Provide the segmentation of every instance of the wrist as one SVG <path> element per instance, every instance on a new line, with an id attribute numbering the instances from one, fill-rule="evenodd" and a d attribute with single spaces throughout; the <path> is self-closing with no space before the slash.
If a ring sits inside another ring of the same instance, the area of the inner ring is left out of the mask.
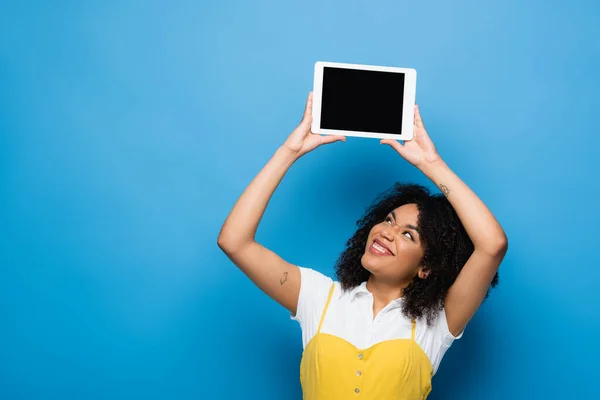
<path id="1" fill-rule="evenodd" d="M 448 167 L 447 165 L 441 157 L 438 157 L 436 160 L 428 162 L 423 163 L 423 164 L 418 166 L 418 169 L 422 171 L 423 173 L 429 177 L 430 177 L 434 175 L 441 170 L 447 169 Z"/>
<path id="2" fill-rule="evenodd" d="M 296 160 L 300 158 L 300 154 L 290 149 L 287 146 L 283 145 L 277 149 L 274 156 L 279 158 L 283 161 L 290 164 L 290 165 L 294 163 Z"/>

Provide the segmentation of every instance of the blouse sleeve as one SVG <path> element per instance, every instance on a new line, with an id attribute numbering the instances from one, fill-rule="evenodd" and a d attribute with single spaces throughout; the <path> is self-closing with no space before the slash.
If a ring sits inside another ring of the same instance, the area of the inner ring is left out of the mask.
<path id="1" fill-rule="evenodd" d="M 453 336 L 449 329 L 445 309 L 442 309 L 439 313 L 433 327 L 427 327 L 428 334 L 425 338 L 426 353 L 429 355 L 434 369 L 434 373 L 436 372 L 444 356 L 455 340 L 462 338 L 464 330 L 458 336 Z"/>
<path id="2" fill-rule="evenodd" d="M 291 319 L 297 321 L 300 325 L 302 332 L 304 347 L 308 342 L 316 333 L 322 312 L 326 302 L 333 280 L 325 275 L 315 270 L 308 268 L 300 267 L 301 277 L 300 289 L 297 307 L 297 311 L 295 315 L 291 314 Z"/>

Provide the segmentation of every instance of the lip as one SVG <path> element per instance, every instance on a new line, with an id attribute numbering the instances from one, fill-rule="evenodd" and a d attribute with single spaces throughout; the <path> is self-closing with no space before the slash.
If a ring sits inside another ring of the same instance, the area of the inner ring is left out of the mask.
<path id="1" fill-rule="evenodd" d="M 370 247 L 370 251 L 373 252 L 374 252 L 379 255 L 385 255 L 378 252 L 372 247 L 374 243 L 376 243 L 380 246 L 387 250 L 390 254 L 388 254 L 393 256 L 394 254 L 388 246 L 378 239 L 374 239 L 373 242 Z"/>

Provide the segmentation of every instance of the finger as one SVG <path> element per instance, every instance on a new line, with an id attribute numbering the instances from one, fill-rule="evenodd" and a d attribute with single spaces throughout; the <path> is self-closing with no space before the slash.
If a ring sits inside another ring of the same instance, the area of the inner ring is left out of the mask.
<path id="1" fill-rule="evenodd" d="M 312 91 L 309 93 L 305 108 L 303 117 L 305 118 L 303 119 L 307 119 L 307 117 L 312 116 L 312 109 L 313 95 Z"/>
<path id="2" fill-rule="evenodd" d="M 413 132 L 414 132 L 413 136 L 413 140 L 414 140 L 420 143 L 424 140 L 427 141 L 427 140 L 431 140 L 424 126 L 421 125 L 420 129 L 415 123 Z"/>
<path id="3" fill-rule="evenodd" d="M 382 144 L 387 144 L 399 153 L 400 153 L 401 155 L 404 150 L 404 145 L 395 140 L 389 139 L 383 139 L 379 142 Z"/>
<path id="4" fill-rule="evenodd" d="M 339 141 L 346 141 L 346 137 L 344 136 L 340 136 L 326 135 L 321 137 L 321 144 L 326 144 L 333 143 Z"/>
<path id="5" fill-rule="evenodd" d="M 415 119 L 415 123 L 414 123 L 418 128 L 425 129 L 424 126 L 418 105 L 415 105 L 415 110 L 414 115 Z"/>

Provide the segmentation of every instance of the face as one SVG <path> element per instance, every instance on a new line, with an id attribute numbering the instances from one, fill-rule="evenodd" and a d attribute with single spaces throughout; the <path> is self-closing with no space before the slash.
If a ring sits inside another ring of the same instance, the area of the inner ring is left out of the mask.
<path id="1" fill-rule="evenodd" d="M 427 278 L 427 272 L 420 265 L 424 252 L 417 224 L 419 213 L 416 204 L 406 204 L 392 211 L 379 223 L 372 228 L 368 237 L 364 254 L 361 260 L 363 267 L 376 276 L 395 282 L 409 282 L 417 275 L 422 278 Z"/>

